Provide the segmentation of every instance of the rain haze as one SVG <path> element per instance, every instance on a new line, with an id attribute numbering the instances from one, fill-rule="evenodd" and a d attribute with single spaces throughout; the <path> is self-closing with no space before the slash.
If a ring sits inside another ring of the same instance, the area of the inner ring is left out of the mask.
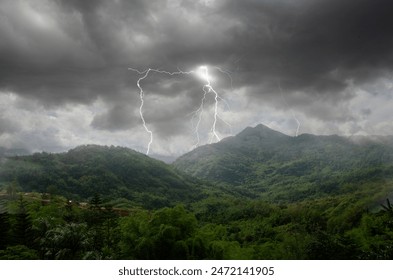
<path id="1" fill-rule="evenodd" d="M 120 145 L 145 153 L 150 137 L 141 119 L 141 112 L 153 138 L 149 154 L 174 157 L 189 151 L 196 146 L 217 141 L 260 123 L 291 136 L 304 133 L 349 135 L 393 135 L 392 99 L 393 41 L 393 0 L 282 0 L 152 1 L 138 1 L 114 0 L 109 1 L 55 0 L 0 0 L 0 147 L 53 152 L 64 151 L 82 144 Z M 171 73 L 185 71 L 174 75 L 152 71 L 144 78 L 147 68 Z M 200 73 L 202 67 L 208 68 L 208 77 Z M 142 109 L 138 80 L 143 92 L 143 105 Z"/>

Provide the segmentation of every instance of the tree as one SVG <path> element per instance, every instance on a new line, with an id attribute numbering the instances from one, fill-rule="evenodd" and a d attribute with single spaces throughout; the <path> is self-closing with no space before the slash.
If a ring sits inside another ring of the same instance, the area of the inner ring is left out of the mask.
<path id="1" fill-rule="evenodd" d="M 22 196 L 20 196 L 18 207 L 18 212 L 15 216 L 15 223 L 13 229 L 14 242 L 18 245 L 25 245 L 28 247 L 32 245 L 33 237 L 32 227 L 32 223 L 29 214 L 27 213 L 26 206 L 26 202 L 24 201 Z"/>
<path id="2" fill-rule="evenodd" d="M 382 204 L 381 205 L 383 209 L 382 211 L 386 212 L 388 215 L 393 217 L 393 208 L 391 204 L 389 199 L 386 199 L 387 203 L 386 206 Z"/>
<path id="3" fill-rule="evenodd" d="M 102 202 L 101 196 L 100 194 L 96 192 L 90 201 L 90 208 L 93 210 L 99 211 L 101 210 L 101 206 Z"/>
<path id="4" fill-rule="evenodd" d="M 86 224 L 82 224 L 70 223 L 71 224 L 62 225 L 48 231 L 45 236 L 41 241 L 41 245 L 45 252 L 45 259 L 82 259 L 85 254 L 89 251 L 90 247 L 90 241 Z"/>
<path id="5" fill-rule="evenodd" d="M 6 248 L 8 244 L 9 240 L 9 230 L 10 226 L 9 219 L 9 214 L 6 212 L 2 212 L 4 213 L 0 213 L 0 250 L 2 250 Z"/>
<path id="6" fill-rule="evenodd" d="M 15 178 L 10 184 L 9 183 L 6 189 L 7 193 L 8 197 L 13 200 L 16 199 L 17 195 L 17 192 L 20 188 Z"/>

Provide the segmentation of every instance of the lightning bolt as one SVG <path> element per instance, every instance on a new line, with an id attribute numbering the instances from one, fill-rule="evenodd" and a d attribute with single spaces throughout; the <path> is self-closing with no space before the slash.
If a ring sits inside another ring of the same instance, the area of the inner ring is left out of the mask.
<path id="1" fill-rule="evenodd" d="M 297 123 L 297 128 L 295 134 L 296 138 L 297 137 L 300 129 L 301 124 L 300 122 L 294 113 L 292 109 L 290 109 L 291 114 L 293 118 L 294 118 Z M 280 81 L 279 79 L 277 82 L 279 90 L 280 90 L 281 96 L 284 101 L 285 104 L 287 108 L 289 108 L 289 104 L 287 102 L 283 93 L 283 92 Z"/>
<path id="2" fill-rule="evenodd" d="M 127 69 L 137 73 L 142 76 L 138 78 L 137 83 L 136 83 L 139 90 L 140 103 L 139 112 L 144 128 L 149 135 L 150 139 L 148 143 L 147 148 L 146 154 L 148 155 L 150 151 L 151 144 L 153 143 L 153 133 L 148 127 L 145 120 L 143 112 L 144 102 L 144 92 L 142 87 L 141 82 L 148 77 L 151 72 L 173 76 L 174 75 L 188 75 L 196 73 L 200 75 L 202 79 L 206 81 L 202 88 L 203 92 L 204 92 L 199 108 L 191 114 L 193 115 L 192 120 L 196 118 L 198 119 L 195 128 L 194 133 L 196 134 L 197 142 L 193 147 L 198 147 L 200 142 L 199 129 L 200 125 L 204 111 L 204 106 L 206 99 L 207 93 L 213 93 L 215 102 L 214 103 L 214 116 L 213 123 L 211 129 L 212 134 L 209 141 L 212 144 L 214 137 L 217 141 L 221 140 L 216 130 L 217 120 L 219 119 L 229 126 L 231 126 L 226 122 L 219 116 L 218 111 L 219 100 L 223 101 L 229 109 L 228 104 L 216 91 L 211 84 L 211 80 L 209 75 L 208 66 L 200 66 L 198 71 L 194 70 L 190 71 L 183 71 L 179 69 L 175 72 L 170 72 L 162 70 L 149 68 L 143 71 L 132 68 Z M 232 87 L 232 78 L 229 72 L 218 67 L 214 67 L 224 74 L 227 74 L 231 81 L 231 89 Z"/>
<path id="3" fill-rule="evenodd" d="M 226 70 L 223 69 L 217 66 L 214 67 L 220 72 L 226 75 L 230 79 L 231 91 L 233 91 L 233 84 L 232 73 L 230 71 Z M 224 120 L 219 116 L 218 117 L 219 119 L 227 125 L 230 129 L 230 134 L 232 134 L 232 126 Z M 226 100 L 218 96 L 219 99 L 223 101 L 226 106 L 227 106 L 228 110 L 232 110 L 231 109 L 229 105 Z"/>
<path id="4" fill-rule="evenodd" d="M 143 112 L 144 100 L 144 93 L 142 88 L 140 84 L 140 82 L 146 78 L 151 70 L 150 67 L 149 69 L 145 71 L 145 73 L 137 71 L 139 73 L 144 75 L 137 80 L 137 85 L 140 91 L 140 101 L 141 101 L 139 109 L 140 116 L 143 123 L 143 126 L 150 136 L 150 138 L 147 149 L 146 153 L 148 156 L 150 149 L 150 147 L 153 142 L 153 132 L 147 127 L 146 122 L 144 118 Z M 129 70 L 133 70 L 135 69 L 131 69 Z"/>
<path id="5" fill-rule="evenodd" d="M 200 69 L 204 72 L 203 75 L 207 83 L 203 86 L 204 95 L 203 99 L 205 99 L 206 95 L 211 92 L 214 93 L 214 97 L 215 101 L 214 106 L 214 119 L 213 124 L 211 129 L 212 135 L 210 138 L 209 142 L 212 143 L 213 139 L 214 138 L 215 138 L 219 141 L 221 140 L 216 131 L 216 127 L 218 115 L 218 102 L 219 96 L 218 94 L 211 85 L 208 69 L 206 66 L 201 66 Z"/>
<path id="6" fill-rule="evenodd" d="M 174 75 L 189 74 L 193 73 L 193 71 L 186 72 L 180 70 L 176 72 L 170 72 L 162 70 L 149 68 L 149 69 L 142 71 L 133 68 L 129 68 L 127 69 L 136 72 L 141 75 L 143 75 L 137 81 L 137 86 L 139 89 L 140 102 L 139 112 L 143 125 L 143 126 L 146 131 L 150 136 L 150 139 L 148 143 L 147 148 L 146 155 L 148 155 L 150 151 L 150 147 L 153 142 L 153 132 L 148 128 L 143 114 L 144 98 L 144 93 L 143 89 L 140 84 L 141 81 L 147 78 L 150 72 L 154 72 L 162 74 L 166 74 L 172 76 Z"/>
<path id="7" fill-rule="evenodd" d="M 192 122 L 196 117 L 198 120 L 194 132 L 198 141 L 193 145 L 192 149 L 198 147 L 200 143 L 199 128 L 202 118 L 204 111 L 204 106 L 207 94 L 212 92 L 214 95 L 214 115 L 213 122 L 212 126 L 210 130 L 211 131 L 211 135 L 209 139 L 209 143 L 212 143 L 215 138 L 219 142 L 221 139 L 217 132 L 216 127 L 218 119 L 231 128 L 231 132 L 232 134 L 232 129 L 230 124 L 223 120 L 218 113 L 218 109 L 219 101 L 223 101 L 230 111 L 230 107 L 226 100 L 221 97 L 216 90 L 212 87 L 209 71 L 207 66 L 200 66 L 199 68 L 202 79 L 206 81 L 202 88 L 203 92 L 203 96 L 199 107 L 196 111 L 192 112 L 193 117 L 192 118 Z M 225 74 L 230 78 L 231 82 L 231 89 L 232 87 L 232 78 L 229 72 L 222 69 L 216 66 L 215 67 L 217 70 Z"/>
<path id="8" fill-rule="evenodd" d="M 204 112 L 204 105 L 206 98 L 207 92 L 203 86 L 203 92 L 204 92 L 199 108 L 195 111 L 191 113 L 193 115 L 191 121 L 193 123 L 194 118 L 198 118 L 197 124 L 195 126 L 194 134 L 196 135 L 197 141 L 193 146 L 192 149 L 193 149 L 199 146 L 200 140 L 199 132 L 199 128 L 202 118 L 202 116 Z"/>

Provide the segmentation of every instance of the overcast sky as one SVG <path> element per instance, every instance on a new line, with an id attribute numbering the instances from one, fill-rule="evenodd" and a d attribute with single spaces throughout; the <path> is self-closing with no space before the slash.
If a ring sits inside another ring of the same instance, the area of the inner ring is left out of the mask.
<path id="1" fill-rule="evenodd" d="M 150 1 L 114 0 L 96 1 L 74 0 L 0 0 L 0 146 L 11 148 L 23 148 L 33 151 L 61 151 L 83 144 L 121 145 L 146 153 L 150 136 L 143 126 L 139 111 L 141 104 L 138 79 L 144 94 L 143 113 L 147 127 L 154 135 L 149 153 L 174 156 L 191 150 L 198 142 L 197 127 L 201 144 L 218 141 L 212 132 L 217 111 L 215 130 L 220 139 L 238 133 L 246 127 L 261 123 L 292 136 L 298 133 L 353 135 L 393 135 L 392 97 L 393 43 L 393 0 L 284 0 Z M 189 74 L 171 75 L 163 73 L 151 72 L 145 78 L 143 71 L 150 68 L 170 72 L 189 71 Z M 209 82 L 212 90 L 206 94 L 202 115 L 198 111 Z M 206 66 L 209 76 L 207 81 L 200 66 Z M 140 73 L 128 69 L 137 69 Z"/>

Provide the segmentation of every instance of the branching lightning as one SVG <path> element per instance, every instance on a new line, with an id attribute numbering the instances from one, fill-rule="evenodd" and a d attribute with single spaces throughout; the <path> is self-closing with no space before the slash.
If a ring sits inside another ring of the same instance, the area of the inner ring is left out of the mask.
<path id="1" fill-rule="evenodd" d="M 228 76 L 229 80 L 230 78 L 231 91 L 233 91 L 233 83 L 232 74 L 227 70 L 225 70 L 217 66 L 214 67 L 220 72 Z M 224 120 L 218 115 L 217 117 L 229 127 L 231 132 L 229 133 L 232 134 L 232 129 L 231 125 Z M 227 101 L 219 96 L 218 95 L 218 99 L 222 100 L 226 106 L 227 106 L 228 110 L 232 110 L 231 109 Z"/>
<path id="2" fill-rule="evenodd" d="M 291 114 L 293 118 L 294 118 L 297 123 L 297 127 L 295 135 L 297 138 L 300 128 L 301 124 L 300 122 L 294 113 L 292 109 L 290 109 Z M 280 90 L 281 96 L 287 108 L 288 107 L 289 109 L 289 106 L 284 96 L 280 81 L 279 79 L 277 82 L 279 90 Z"/>
<path id="3" fill-rule="evenodd" d="M 218 94 L 211 85 L 208 69 L 206 66 L 202 66 L 199 68 L 203 71 L 202 76 L 205 79 L 207 83 L 203 87 L 204 95 L 202 100 L 204 100 L 207 94 L 211 92 L 214 93 L 214 97 L 215 101 L 214 106 L 214 119 L 211 131 L 212 134 L 209 141 L 210 143 L 214 140 L 212 139 L 215 138 L 219 141 L 221 140 L 216 131 L 216 127 L 218 115 L 218 99 L 220 98 Z M 200 113 L 203 113 L 203 106 L 201 107 L 202 109 Z M 201 119 L 201 115 L 200 115 L 199 120 Z M 203 101 L 201 104 L 202 105 L 203 105 Z M 198 125 L 199 127 L 199 122 Z"/>
<path id="4" fill-rule="evenodd" d="M 218 118 L 224 123 L 229 126 L 231 126 L 226 122 L 219 116 L 218 109 L 219 102 L 220 100 L 224 102 L 228 108 L 230 108 L 227 102 L 216 91 L 211 84 L 211 80 L 207 66 L 200 66 L 199 69 L 190 71 L 183 71 L 179 69 L 175 72 L 170 72 L 162 70 L 149 68 L 149 69 L 142 71 L 132 68 L 127 68 L 130 70 L 136 72 L 142 76 L 138 79 L 136 84 L 139 89 L 140 104 L 139 111 L 140 117 L 142 121 L 145 131 L 150 135 L 150 139 L 148 143 L 147 148 L 146 154 L 148 155 L 150 151 L 151 144 L 153 143 L 153 133 L 148 127 L 145 120 L 143 112 L 144 102 L 144 92 L 140 82 L 147 78 L 150 72 L 154 72 L 162 74 L 166 74 L 171 76 L 176 75 L 184 75 L 197 74 L 207 83 L 202 86 L 203 93 L 204 93 L 199 107 L 196 111 L 192 112 L 192 119 L 197 118 L 198 120 L 195 126 L 194 132 L 196 136 L 197 140 L 196 144 L 193 146 L 195 147 L 199 146 L 200 140 L 199 129 L 202 118 L 204 112 L 204 108 L 206 97 L 208 93 L 214 93 L 214 114 L 213 123 L 211 129 L 211 136 L 208 143 L 212 143 L 215 138 L 219 142 L 221 139 L 218 134 L 216 128 Z M 218 67 L 214 67 L 219 71 L 227 75 L 230 79 L 232 89 L 232 78 L 229 72 L 222 69 Z"/>
<path id="5" fill-rule="evenodd" d="M 197 118 L 198 120 L 195 126 L 194 134 L 196 135 L 197 141 L 192 148 L 198 147 L 200 143 L 199 128 L 202 118 L 204 111 L 204 106 L 207 94 L 209 93 L 213 93 L 215 102 L 214 103 L 214 116 L 213 123 L 211 129 L 211 135 L 208 143 L 212 143 L 215 138 L 219 142 L 221 139 L 217 132 L 216 128 L 217 120 L 220 120 L 229 127 L 231 128 L 231 125 L 221 118 L 218 111 L 219 100 L 223 101 L 230 111 L 230 107 L 226 100 L 222 98 L 212 86 L 211 81 L 210 75 L 207 66 L 199 66 L 199 75 L 202 79 L 206 81 L 206 83 L 203 87 L 203 96 L 199 107 L 196 111 L 192 112 L 192 119 Z M 225 74 L 230 78 L 231 84 L 232 89 L 232 78 L 230 73 L 216 66 L 215 68 L 219 71 Z"/>

